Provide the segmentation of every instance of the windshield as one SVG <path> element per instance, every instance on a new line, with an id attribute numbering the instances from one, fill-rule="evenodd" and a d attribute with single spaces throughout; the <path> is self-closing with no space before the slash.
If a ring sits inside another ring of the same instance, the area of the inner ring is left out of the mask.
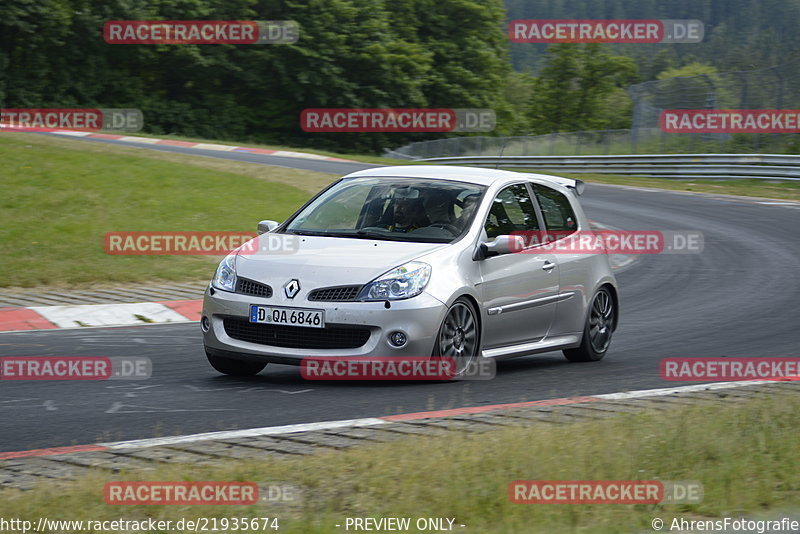
<path id="1" fill-rule="evenodd" d="M 284 232 L 305 235 L 322 235 L 336 237 L 422 242 L 452 242 L 464 233 L 469 227 L 485 187 L 473 184 L 429 179 L 370 177 L 345 179 L 326 191 L 296 215 L 285 228 Z"/>

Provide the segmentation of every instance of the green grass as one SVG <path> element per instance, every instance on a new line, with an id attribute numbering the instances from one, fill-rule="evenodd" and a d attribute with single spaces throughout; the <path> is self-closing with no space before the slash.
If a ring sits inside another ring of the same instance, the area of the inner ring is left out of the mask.
<path id="1" fill-rule="evenodd" d="M 556 426 L 541 424 L 474 435 L 452 434 L 445 437 L 428 437 L 286 460 L 221 461 L 215 466 L 156 466 L 152 472 L 109 475 L 97 472 L 66 486 L 43 485 L 28 492 L 0 491 L 0 517 L 83 519 L 213 517 L 243 517 L 279 516 L 282 531 L 297 533 L 338 533 L 344 530 L 333 526 L 348 517 L 452 517 L 469 528 L 462 531 L 486 534 L 533 533 L 584 533 L 591 534 L 649 532 L 652 518 L 710 519 L 726 516 L 779 518 L 779 510 L 797 510 L 800 482 L 796 461 L 800 454 L 800 397 L 778 397 L 731 403 L 726 406 L 696 406 L 646 415 L 620 416 L 602 421 Z M 105 505 L 101 496 L 104 482 L 113 480 L 229 480 L 282 483 L 301 487 L 303 500 L 294 507 L 138 507 Z M 525 480 L 696 480 L 705 486 L 702 504 L 682 505 L 611 505 L 515 504 L 508 501 L 507 490 L 510 481 Z"/>
<path id="2" fill-rule="evenodd" d="M 281 220 L 290 214 L 315 191 L 332 180 L 333 176 L 298 170 L 210 160 L 172 154 L 167 156 L 149 151 L 27 134 L 3 133 L 0 137 L 0 159 L 2 166 L 0 185 L 0 286 L 81 285 L 100 282 L 109 283 L 209 279 L 218 257 L 198 256 L 117 256 L 104 254 L 103 236 L 110 231 L 255 231 L 256 222 L 266 218 Z"/>

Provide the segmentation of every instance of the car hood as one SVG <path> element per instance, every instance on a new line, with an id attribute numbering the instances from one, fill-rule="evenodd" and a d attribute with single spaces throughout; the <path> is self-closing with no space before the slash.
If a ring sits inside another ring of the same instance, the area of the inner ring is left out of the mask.
<path id="1" fill-rule="evenodd" d="M 237 276 L 271 285 L 276 295 L 282 295 L 279 289 L 291 279 L 298 279 L 301 285 L 300 298 L 312 289 L 331 286 L 364 284 L 391 269 L 413 259 L 449 245 L 440 243 L 420 243 L 311 236 L 293 236 L 266 233 L 257 238 L 259 251 L 269 247 L 271 238 L 275 242 L 276 236 L 296 238 L 297 246 L 295 252 L 274 252 L 240 253 L 236 261 Z"/>

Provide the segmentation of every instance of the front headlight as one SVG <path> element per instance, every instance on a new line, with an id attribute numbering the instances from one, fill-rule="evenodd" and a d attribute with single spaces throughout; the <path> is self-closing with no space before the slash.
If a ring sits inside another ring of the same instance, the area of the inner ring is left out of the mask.
<path id="1" fill-rule="evenodd" d="M 226 256 L 220 263 L 212 280 L 212 286 L 217 289 L 231 292 L 235 292 L 236 280 L 236 272 L 235 265 L 236 253 L 234 252 Z"/>
<path id="2" fill-rule="evenodd" d="M 428 283 L 431 273 L 431 266 L 421 262 L 413 261 L 393 269 L 363 287 L 358 299 L 367 301 L 396 300 L 410 298 L 420 294 Z"/>

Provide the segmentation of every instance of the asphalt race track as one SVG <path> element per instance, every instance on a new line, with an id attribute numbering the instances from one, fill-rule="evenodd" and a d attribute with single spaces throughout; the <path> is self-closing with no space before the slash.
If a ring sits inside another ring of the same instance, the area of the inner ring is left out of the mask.
<path id="1" fill-rule="evenodd" d="M 312 382 L 301 379 L 298 368 L 271 364 L 257 377 L 245 379 L 220 376 L 206 363 L 198 324 L 59 330 L 0 334 L 0 356 L 147 356 L 154 362 L 153 377 L 143 381 L 0 381 L 0 417 L 3 421 L 0 452 L 172 435 L 386 415 L 409 412 L 673 386 L 682 384 L 659 379 L 659 360 L 664 357 L 736 356 L 766 357 L 799 355 L 800 303 L 800 209 L 795 205 L 769 205 L 750 200 L 594 185 L 588 185 L 582 201 L 590 219 L 628 230 L 699 230 L 705 234 L 705 250 L 699 254 L 647 255 L 617 275 L 621 290 L 621 323 L 606 359 L 595 363 L 568 363 L 560 352 L 500 362 L 495 380 L 448 383 L 394 382 L 390 383 Z M 146 145 L 150 148 L 344 174 L 369 165 L 287 158 L 242 153 L 197 151 L 175 147 Z"/>

